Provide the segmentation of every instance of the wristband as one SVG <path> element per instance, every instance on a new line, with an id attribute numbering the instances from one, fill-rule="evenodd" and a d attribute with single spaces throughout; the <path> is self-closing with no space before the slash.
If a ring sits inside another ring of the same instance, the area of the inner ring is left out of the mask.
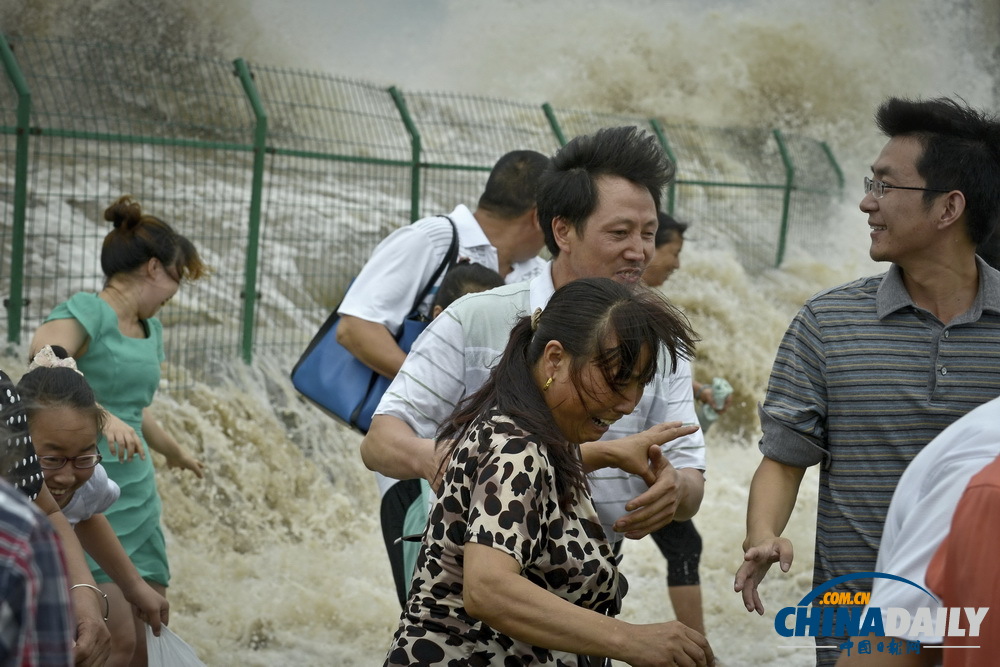
<path id="1" fill-rule="evenodd" d="M 110 610 L 110 606 L 107 594 L 97 587 L 86 583 L 81 583 L 70 586 L 70 591 L 82 587 L 89 588 L 95 591 L 103 597 L 105 610 L 103 621 L 108 622 Z"/>

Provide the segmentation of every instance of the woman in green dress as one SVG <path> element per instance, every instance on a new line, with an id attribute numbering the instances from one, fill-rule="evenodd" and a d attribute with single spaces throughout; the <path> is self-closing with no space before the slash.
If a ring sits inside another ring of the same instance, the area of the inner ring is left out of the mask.
<path id="1" fill-rule="evenodd" d="M 202 464 L 161 427 L 148 409 L 160 380 L 160 365 L 164 358 L 161 323 L 153 316 L 177 291 L 182 280 L 195 280 L 208 273 L 192 243 L 158 218 L 144 213 L 136 201 L 125 195 L 109 207 L 103 216 L 115 226 L 105 238 L 100 259 L 107 283 L 98 294 L 80 292 L 56 307 L 36 332 L 31 344 L 32 356 L 45 345 L 60 345 L 74 357 L 109 417 L 98 447 L 108 474 L 121 488 L 121 498 L 104 514 L 142 577 L 159 593 L 165 596 L 170 576 L 163 533 L 160 524 L 161 505 L 148 446 L 164 455 L 169 466 L 187 469 L 202 477 Z M 90 561 L 94 577 L 111 602 L 112 658 L 107 665 L 145 664 L 145 630 L 109 576 Z"/>

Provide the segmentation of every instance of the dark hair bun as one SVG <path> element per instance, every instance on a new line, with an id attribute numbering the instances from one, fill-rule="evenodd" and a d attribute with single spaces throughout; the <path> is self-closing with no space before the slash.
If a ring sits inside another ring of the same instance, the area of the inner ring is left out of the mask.
<path id="1" fill-rule="evenodd" d="M 112 222 L 115 229 L 120 229 L 124 224 L 124 229 L 129 230 L 135 227 L 139 222 L 142 216 L 142 210 L 140 204 L 128 195 L 121 197 L 106 209 L 104 213 L 105 220 Z"/>

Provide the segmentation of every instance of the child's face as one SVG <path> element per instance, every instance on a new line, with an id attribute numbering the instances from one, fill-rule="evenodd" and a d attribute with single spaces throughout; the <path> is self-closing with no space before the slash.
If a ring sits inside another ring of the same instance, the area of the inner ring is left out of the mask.
<path id="1" fill-rule="evenodd" d="M 66 460 L 62 466 L 56 469 L 46 469 L 49 465 L 57 464 L 59 458 L 72 458 L 97 454 L 97 443 L 98 430 L 93 414 L 70 407 L 47 407 L 34 414 L 29 422 L 29 431 L 38 457 L 42 465 L 46 484 L 60 508 L 65 507 L 79 488 L 92 476 L 95 468 L 76 468 L 74 460 Z"/>

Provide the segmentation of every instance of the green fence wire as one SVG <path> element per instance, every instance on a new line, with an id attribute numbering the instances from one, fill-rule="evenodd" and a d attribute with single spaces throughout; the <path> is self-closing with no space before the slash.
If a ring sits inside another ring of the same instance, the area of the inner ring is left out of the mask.
<path id="1" fill-rule="evenodd" d="M 6 312 L 6 340 L 12 344 L 26 340 L 50 310 L 77 290 L 98 291 L 104 281 L 99 265 L 100 245 L 110 225 L 102 220 L 103 209 L 121 194 L 133 194 L 148 211 L 166 220 L 193 241 L 215 272 L 209 279 L 185 286 L 161 316 L 167 329 L 168 387 L 179 388 L 214 363 L 240 357 L 249 362 L 259 352 L 295 356 L 333 308 L 375 245 L 395 228 L 425 215 L 449 211 L 458 203 L 475 204 L 494 160 L 512 149 L 533 149 L 550 155 L 569 138 L 611 125 L 633 124 L 657 135 L 677 167 L 677 178 L 664 197 L 664 208 L 692 224 L 689 236 L 703 246 L 731 249 L 751 272 L 780 264 L 790 244 L 808 249 L 822 239 L 821 228 L 844 185 L 830 148 L 814 139 L 761 128 L 709 128 L 670 124 L 670 120 L 561 109 L 542 104 L 442 93 L 405 92 L 337 76 L 252 63 L 78 41 L 0 37 L 0 52 L 5 74 L 0 81 L 0 269 Z"/>

